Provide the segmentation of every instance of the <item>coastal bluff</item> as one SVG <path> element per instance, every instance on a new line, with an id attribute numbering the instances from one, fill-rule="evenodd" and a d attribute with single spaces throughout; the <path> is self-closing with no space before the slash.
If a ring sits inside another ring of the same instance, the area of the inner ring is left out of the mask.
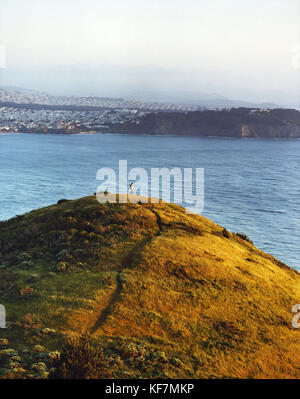
<path id="1" fill-rule="evenodd" d="M 234 108 L 227 110 L 208 110 L 188 112 L 164 112 L 150 113 L 139 119 L 137 124 L 124 123 L 120 125 L 117 124 L 108 128 L 111 132 L 122 133 L 146 133 L 150 134 L 210 137 L 257 138 L 270 139 L 293 139 L 300 138 L 300 112 L 293 109 L 260 109 L 238 108 Z"/>

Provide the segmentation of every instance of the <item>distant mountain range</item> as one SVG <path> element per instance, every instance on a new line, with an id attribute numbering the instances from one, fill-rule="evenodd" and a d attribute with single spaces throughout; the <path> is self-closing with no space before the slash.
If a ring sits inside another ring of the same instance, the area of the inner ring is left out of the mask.
<path id="1" fill-rule="evenodd" d="M 259 103 L 247 101 L 229 99 L 222 95 L 217 93 L 206 93 L 198 92 L 200 93 L 190 92 L 168 92 L 150 91 L 148 92 L 137 92 L 128 97 L 130 98 L 134 98 L 141 101 L 155 101 L 163 103 L 169 103 L 186 105 L 193 106 L 215 108 L 249 107 L 254 108 L 279 108 L 279 105 L 274 103 Z"/>
<path id="2" fill-rule="evenodd" d="M 181 106 L 185 109 L 204 109 L 206 108 L 215 109 L 245 107 L 256 108 L 279 108 L 278 104 L 270 103 L 257 103 L 244 101 L 232 100 L 218 94 L 183 92 L 183 93 L 150 91 L 151 92 L 137 92 L 127 96 L 127 98 L 106 98 L 112 102 L 112 104 L 117 103 L 129 101 L 133 101 L 136 107 L 147 108 L 147 104 L 162 104 L 161 109 L 166 109 L 165 104 L 171 105 L 170 110 L 176 110 L 176 106 Z M 33 104 L 48 104 L 48 102 L 45 98 L 51 99 L 51 106 L 55 103 L 57 97 L 57 104 L 61 105 L 64 97 L 68 97 L 68 106 L 71 102 L 70 97 L 74 97 L 74 104 L 78 105 L 78 101 L 82 99 L 87 103 L 89 98 L 93 99 L 93 104 L 97 98 L 100 99 L 104 97 L 94 96 L 55 96 L 48 93 L 26 88 L 10 86 L 2 86 L 0 91 L 5 91 L 9 98 L 4 101 L 15 102 L 19 104 L 28 104 L 28 101 Z M 2 94 L 0 100 L 3 101 Z M 18 98 L 16 102 L 16 94 Z M 33 99 L 29 100 L 30 96 Z"/>
<path id="3" fill-rule="evenodd" d="M 156 102 L 213 107 L 217 108 L 230 107 L 283 107 L 300 109 L 300 96 L 296 89 L 293 93 L 286 93 L 276 89 L 271 90 L 263 87 L 242 87 L 243 84 L 248 85 L 247 81 L 243 82 L 240 78 L 228 77 L 227 71 L 202 71 L 198 70 L 184 71 L 175 68 L 171 69 L 152 66 L 147 67 L 108 65 L 93 67 L 83 65 L 81 66 L 64 66 L 23 70 L 4 69 L 0 70 L 0 83 L 2 87 L 23 87 L 33 89 L 27 91 L 36 91 L 46 92 L 52 95 L 73 96 L 86 96 L 134 99 L 146 102 Z"/>

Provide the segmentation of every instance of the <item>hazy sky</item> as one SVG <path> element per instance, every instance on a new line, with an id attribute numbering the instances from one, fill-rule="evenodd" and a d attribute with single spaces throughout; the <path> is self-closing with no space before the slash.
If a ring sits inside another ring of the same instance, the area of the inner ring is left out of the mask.
<path id="1" fill-rule="evenodd" d="M 236 76 L 236 84 L 251 88 L 255 85 L 268 89 L 277 89 L 294 92 L 299 82 L 300 70 L 295 62 L 295 57 L 300 58 L 300 0 L 111 0 L 0 0 L 0 41 L 6 48 L 6 62 L 8 68 L 27 68 L 31 67 L 84 64 L 89 66 L 108 65 L 145 66 L 149 65 L 184 70 L 224 71 Z"/>

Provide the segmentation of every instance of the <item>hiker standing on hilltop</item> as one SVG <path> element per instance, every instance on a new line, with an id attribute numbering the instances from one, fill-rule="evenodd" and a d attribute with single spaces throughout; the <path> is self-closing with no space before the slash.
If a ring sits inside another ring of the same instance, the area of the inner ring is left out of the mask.
<path id="1" fill-rule="evenodd" d="M 130 193 L 133 194 L 134 192 L 134 186 L 133 182 L 131 182 L 130 187 Z"/>

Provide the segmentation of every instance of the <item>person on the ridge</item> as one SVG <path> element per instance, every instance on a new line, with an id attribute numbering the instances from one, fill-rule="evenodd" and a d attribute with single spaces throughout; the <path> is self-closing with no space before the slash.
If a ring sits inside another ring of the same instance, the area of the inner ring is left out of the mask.
<path id="1" fill-rule="evenodd" d="M 134 192 L 133 183 L 134 182 L 131 182 L 130 187 L 130 193 L 133 193 Z"/>

